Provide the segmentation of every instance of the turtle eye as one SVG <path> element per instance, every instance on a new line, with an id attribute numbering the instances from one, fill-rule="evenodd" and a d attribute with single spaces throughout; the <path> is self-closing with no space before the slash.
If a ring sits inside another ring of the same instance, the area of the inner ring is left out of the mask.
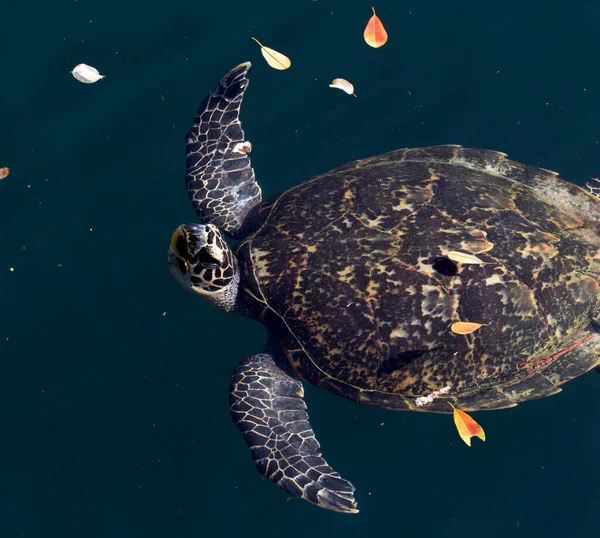
<path id="1" fill-rule="evenodd" d="M 203 267 L 210 268 L 216 268 L 220 267 L 221 263 L 218 259 L 211 255 L 206 248 L 202 248 L 197 256 L 199 262 Z"/>

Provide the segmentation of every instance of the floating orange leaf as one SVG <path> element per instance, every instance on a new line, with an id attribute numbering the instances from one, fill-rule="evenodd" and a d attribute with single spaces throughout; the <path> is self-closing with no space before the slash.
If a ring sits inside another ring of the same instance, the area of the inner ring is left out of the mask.
<path id="1" fill-rule="evenodd" d="M 485 433 L 482 427 L 472 418 L 466 413 L 458 409 L 449 403 L 454 411 L 454 421 L 458 432 L 462 440 L 469 446 L 471 446 L 471 437 L 477 437 L 484 441 L 485 441 Z"/>
<path id="2" fill-rule="evenodd" d="M 275 50 L 264 46 L 255 38 L 251 37 L 261 48 L 262 55 L 270 66 L 275 69 L 280 70 L 284 70 L 288 69 L 291 65 L 291 61 L 289 58 Z"/>
<path id="3" fill-rule="evenodd" d="M 382 46 L 387 42 L 388 36 L 386 31 L 380 19 L 376 15 L 374 7 L 372 7 L 373 15 L 370 19 L 364 31 L 364 41 L 370 46 L 374 48 L 378 48 Z"/>
<path id="4" fill-rule="evenodd" d="M 9 174 L 10 171 L 9 168 L 5 167 L 4 168 L 0 168 L 0 180 L 6 178 Z"/>
<path id="5" fill-rule="evenodd" d="M 487 263 L 482 261 L 482 260 L 475 256 L 470 254 L 457 251 L 451 251 L 447 253 L 447 257 L 451 260 L 462 263 L 467 264 L 482 264 Z"/>
<path id="6" fill-rule="evenodd" d="M 481 327 L 487 324 L 483 324 L 471 322 L 456 322 L 451 325 L 451 331 L 455 333 L 455 334 L 459 334 L 464 335 L 472 333 Z"/>

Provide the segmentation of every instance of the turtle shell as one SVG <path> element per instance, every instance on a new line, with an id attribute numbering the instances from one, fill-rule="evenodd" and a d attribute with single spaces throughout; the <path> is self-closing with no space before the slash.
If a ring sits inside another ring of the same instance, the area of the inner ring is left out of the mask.
<path id="1" fill-rule="evenodd" d="M 593 322 L 600 310 L 600 202 L 581 188 L 558 179 L 555 173 L 513 162 L 502 153 L 448 146 L 397 151 L 352 163 L 312 179 L 266 202 L 259 212 L 261 226 L 238 247 L 244 300 L 253 314 L 267 325 L 271 335 L 279 340 L 291 364 L 301 378 L 359 402 L 382 407 L 451 413 L 449 402 L 468 410 L 510 407 L 520 401 L 557 393 L 559 385 L 599 364 L 600 344 Z M 486 324 L 469 334 L 458 334 L 451 328 L 456 321 Z"/>

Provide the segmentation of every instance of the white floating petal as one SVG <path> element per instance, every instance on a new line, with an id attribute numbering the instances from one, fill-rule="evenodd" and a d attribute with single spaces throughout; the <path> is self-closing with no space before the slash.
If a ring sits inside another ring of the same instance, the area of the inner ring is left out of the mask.
<path id="1" fill-rule="evenodd" d="M 94 83 L 105 77 L 99 73 L 97 69 L 91 66 L 82 63 L 77 65 L 71 72 L 74 77 L 80 82 L 89 84 Z"/>
<path id="2" fill-rule="evenodd" d="M 244 141 L 236 144 L 232 150 L 232 152 L 236 153 L 245 154 L 249 153 L 251 151 L 252 147 L 251 143 L 248 141 Z"/>
<path id="3" fill-rule="evenodd" d="M 354 92 L 354 86 L 348 81 L 342 78 L 335 78 L 329 86 L 330 87 L 339 89 L 350 95 L 356 96 Z"/>

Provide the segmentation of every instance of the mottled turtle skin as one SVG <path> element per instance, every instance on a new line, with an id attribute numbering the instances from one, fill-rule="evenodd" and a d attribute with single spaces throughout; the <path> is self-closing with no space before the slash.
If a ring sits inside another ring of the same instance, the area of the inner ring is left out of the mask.
<path id="1" fill-rule="evenodd" d="M 276 335 L 293 369 L 302 379 L 360 403 L 386 408 L 451 413 L 449 402 L 465 410 L 507 408 L 522 401 L 555 394 L 561 384 L 594 368 L 600 361 L 600 343 L 594 322 L 600 311 L 600 201 L 580 187 L 560 180 L 555 173 L 508 160 L 503 153 L 449 146 L 401 150 L 350 163 L 293 188 L 260 205 L 257 230 L 240 244 L 236 253 L 242 271 L 241 288 L 247 309 Z M 468 335 L 454 334 L 449 327 L 458 320 L 488 324 Z M 455 263 L 446 256 L 452 250 L 477 256 L 484 264 Z M 417 406 L 416 399 L 448 386 L 449 392 L 424 406 Z"/>

